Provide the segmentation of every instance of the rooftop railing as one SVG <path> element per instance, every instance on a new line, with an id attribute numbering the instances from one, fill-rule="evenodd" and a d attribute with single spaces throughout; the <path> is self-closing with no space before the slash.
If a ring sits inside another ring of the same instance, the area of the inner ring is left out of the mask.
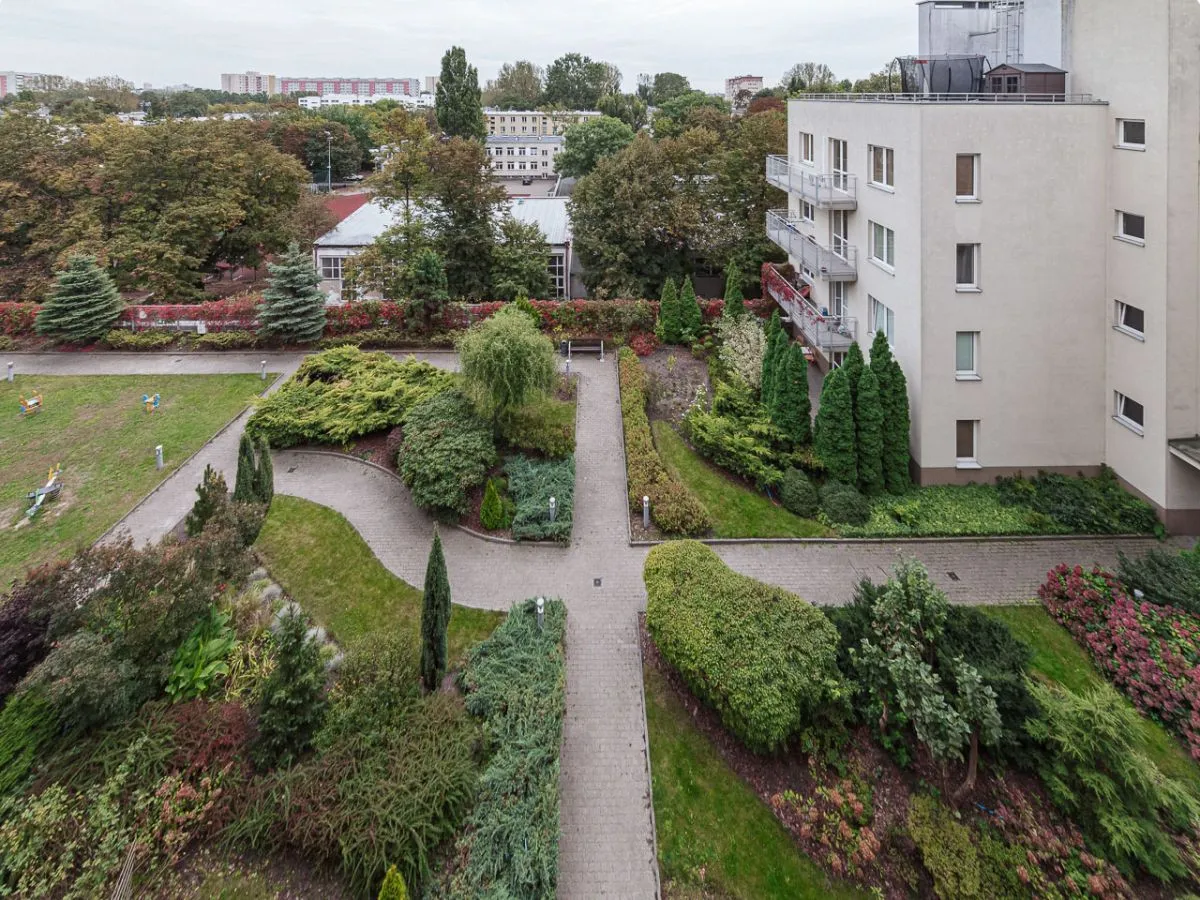
<path id="1" fill-rule="evenodd" d="M 992 103 L 1041 104 L 1102 104 L 1106 102 L 1086 93 L 870 93 L 839 92 L 835 93 L 803 93 L 791 95 L 788 99 L 840 102 L 940 103 Z"/>

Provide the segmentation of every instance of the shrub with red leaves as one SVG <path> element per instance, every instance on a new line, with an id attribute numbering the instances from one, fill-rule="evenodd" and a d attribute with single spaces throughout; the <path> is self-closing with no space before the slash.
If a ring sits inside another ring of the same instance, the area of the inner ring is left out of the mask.
<path id="1" fill-rule="evenodd" d="M 34 333 L 35 320 L 41 306 L 37 304 L 14 302 L 1 302 L 0 307 L 0 334 L 8 336 L 30 335 Z"/>
<path id="2" fill-rule="evenodd" d="M 249 772 L 249 761 L 248 747 L 254 737 L 251 715 L 245 707 L 237 703 L 217 703 L 200 700 L 195 700 L 170 707 L 165 717 L 174 725 L 174 753 L 171 764 L 187 775 L 219 771 L 231 767 Z"/>
<path id="3" fill-rule="evenodd" d="M 645 332 L 632 335 L 629 341 L 630 348 L 640 357 L 644 357 L 650 355 L 657 347 L 659 343 L 657 338 L 653 333 Z"/>

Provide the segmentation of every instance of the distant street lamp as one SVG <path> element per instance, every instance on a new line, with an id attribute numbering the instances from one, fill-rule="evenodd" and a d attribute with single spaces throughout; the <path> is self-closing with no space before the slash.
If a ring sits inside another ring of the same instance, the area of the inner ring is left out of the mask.
<path id="1" fill-rule="evenodd" d="M 327 131 L 325 132 L 327 139 L 327 192 L 331 192 L 332 175 L 331 154 L 332 136 L 331 132 Z"/>

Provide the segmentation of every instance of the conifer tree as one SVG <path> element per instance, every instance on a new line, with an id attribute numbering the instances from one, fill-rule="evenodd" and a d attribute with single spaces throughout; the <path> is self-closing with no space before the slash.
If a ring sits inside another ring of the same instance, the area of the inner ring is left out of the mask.
<path id="1" fill-rule="evenodd" d="M 39 335 L 59 337 L 72 342 L 92 341 L 104 336 L 117 322 L 124 305 L 116 288 L 108 274 L 100 268 L 93 256 L 73 255 L 69 260 L 66 268 L 57 275 L 55 286 L 48 299 L 36 315 L 35 330 Z"/>
<path id="2" fill-rule="evenodd" d="M 881 403 L 885 416 L 885 424 L 888 417 L 890 397 L 890 385 L 891 367 L 893 356 L 885 334 L 881 332 L 877 332 L 874 337 L 870 352 L 870 358 L 869 365 L 876 377 L 879 389 Z"/>
<path id="3" fill-rule="evenodd" d="M 700 338 L 703 322 L 703 315 L 690 277 L 685 276 L 682 281 L 678 300 L 681 342 L 689 345 Z"/>
<path id="4" fill-rule="evenodd" d="M 814 448 L 830 479 L 852 486 L 858 484 L 853 408 L 850 396 L 849 382 L 844 368 L 836 368 L 826 377 L 823 387 L 816 422 Z"/>
<path id="5" fill-rule="evenodd" d="M 884 473 L 887 491 L 898 494 L 905 492 L 911 484 L 909 471 L 910 451 L 909 447 L 910 415 L 906 379 L 899 362 L 893 358 L 889 366 L 888 383 L 888 398 L 884 404 L 885 417 L 884 448 Z"/>
<path id="6" fill-rule="evenodd" d="M 761 390 L 763 403 L 769 410 L 773 407 L 775 389 L 778 382 L 778 371 L 785 358 L 789 341 L 786 333 L 782 328 L 778 328 L 768 339 L 767 349 L 764 358 L 763 378 Z"/>
<path id="7" fill-rule="evenodd" d="M 259 308 L 259 333 L 265 337 L 300 343 L 317 341 L 322 335 L 326 322 L 325 297 L 319 288 L 319 278 L 308 255 L 302 252 L 296 243 L 292 243 L 279 262 L 267 265 L 270 275 L 268 288 L 264 291 Z"/>
<path id="8" fill-rule="evenodd" d="M 325 709 L 324 689 L 325 673 L 318 644 L 309 636 L 307 619 L 297 607 L 289 604 L 277 619 L 274 641 L 275 666 L 264 685 L 259 714 L 259 733 L 253 756 L 261 768 L 290 766 L 308 749 L 323 720 Z"/>
<path id="9" fill-rule="evenodd" d="M 265 438 L 260 438 L 258 442 L 258 464 L 256 469 L 254 482 L 255 486 L 254 492 L 257 502 L 264 504 L 269 507 L 273 500 L 274 490 L 273 465 L 269 446 Z"/>
<path id="10" fill-rule="evenodd" d="M 420 665 L 421 677 L 427 691 L 437 691 L 446 672 L 448 656 L 447 633 L 451 611 L 451 596 L 447 570 L 440 535 L 435 527 L 434 539 L 428 562 L 425 581 L 421 625 L 422 647 Z"/>
<path id="11" fill-rule="evenodd" d="M 185 520 L 186 533 L 191 537 L 199 536 L 207 523 L 227 502 L 227 486 L 223 475 L 208 464 L 203 474 L 202 481 L 196 488 L 198 498 Z"/>
<path id="12" fill-rule="evenodd" d="M 235 483 L 235 487 L 232 497 L 234 502 L 250 503 L 258 501 L 258 470 L 256 465 L 253 442 L 249 434 L 243 432 L 239 442 L 238 462 Z"/>
<path id="13" fill-rule="evenodd" d="M 681 319 L 677 293 L 675 283 L 671 278 L 667 278 L 664 283 L 660 297 L 659 322 L 661 333 L 661 339 L 667 344 L 678 344 L 681 339 Z"/>
<path id="14" fill-rule="evenodd" d="M 494 530 L 502 528 L 504 524 L 504 511 L 502 502 L 494 480 L 489 478 L 485 490 L 480 512 L 481 523 L 485 529 Z"/>
<path id="15" fill-rule="evenodd" d="M 762 375 L 760 382 L 760 399 L 763 404 L 769 406 L 770 396 L 774 381 L 774 356 L 776 345 L 776 335 L 783 332 L 778 311 L 777 309 L 769 320 L 765 330 L 765 340 L 766 348 L 764 353 Z"/>
<path id="16" fill-rule="evenodd" d="M 793 342 L 776 366 L 777 376 L 771 413 L 772 421 L 793 445 L 799 446 L 811 442 L 811 412 L 807 381 L 807 362 L 799 344 Z"/>
<path id="17" fill-rule="evenodd" d="M 859 382 L 865 363 L 863 354 L 860 345 L 855 341 L 849 347 L 841 367 L 846 371 L 851 394 L 852 402 L 856 402 Z"/>
<path id="18" fill-rule="evenodd" d="M 404 879 L 393 864 L 388 869 L 381 885 L 377 900 L 409 900 L 409 895 Z"/>
<path id="19" fill-rule="evenodd" d="M 724 296 L 723 318 L 735 318 L 745 315 L 744 298 L 741 283 L 741 272 L 736 264 L 731 264 L 726 272 L 726 280 Z"/>
<path id="20" fill-rule="evenodd" d="M 859 487 L 864 494 L 871 496 L 883 493 L 885 488 L 883 465 L 883 440 L 884 414 L 877 380 L 871 367 L 864 367 L 859 382 L 855 414 L 857 437 L 856 447 Z"/>

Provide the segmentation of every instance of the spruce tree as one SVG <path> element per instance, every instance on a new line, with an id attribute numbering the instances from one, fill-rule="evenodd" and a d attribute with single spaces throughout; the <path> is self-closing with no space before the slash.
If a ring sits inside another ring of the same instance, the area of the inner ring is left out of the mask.
<path id="1" fill-rule="evenodd" d="M 297 607 L 289 605 L 282 612 L 277 622 L 274 643 L 275 667 L 264 684 L 259 713 L 258 736 L 253 755 L 257 764 L 262 768 L 290 766 L 308 749 L 323 720 L 325 709 L 324 689 L 325 673 L 318 644 L 309 636 L 307 619 Z"/>
<path id="2" fill-rule="evenodd" d="M 905 492 L 911 484 L 909 470 L 910 452 L 909 448 L 910 414 L 906 379 L 899 362 L 894 359 L 890 362 L 888 378 L 888 398 L 884 405 L 886 419 L 884 435 L 884 473 L 887 491 L 898 494 Z"/>
<path id="3" fill-rule="evenodd" d="M 855 414 L 857 433 L 856 447 L 859 488 L 864 494 L 871 496 L 883 493 L 885 488 L 883 465 L 883 441 L 884 415 L 877 379 L 870 367 L 864 367 L 859 382 Z"/>
<path id="4" fill-rule="evenodd" d="M 258 471 L 255 460 L 254 446 L 252 440 L 248 434 L 243 432 L 239 442 L 238 462 L 235 483 L 235 487 L 232 498 L 234 502 L 250 503 L 258 501 L 258 487 L 257 483 Z"/>
<path id="5" fill-rule="evenodd" d="M 437 691 L 446 672 L 448 657 L 447 633 L 451 611 L 451 598 L 449 580 L 440 535 L 435 527 L 434 540 L 428 561 L 425 581 L 421 622 L 422 647 L 420 665 L 421 678 L 427 691 Z"/>
<path id="6" fill-rule="evenodd" d="M 686 344 L 690 344 L 700 339 L 703 323 L 703 314 L 698 301 L 691 278 L 685 276 L 682 282 L 678 300 L 681 341 Z"/>
<path id="7" fill-rule="evenodd" d="M 669 344 L 679 344 L 681 337 L 681 324 L 678 297 L 675 284 L 671 278 L 667 278 L 663 285 L 660 297 L 659 320 L 662 341 Z"/>
<path id="8" fill-rule="evenodd" d="M 409 292 L 407 312 L 419 314 L 424 334 L 432 333 L 434 316 L 442 311 L 449 299 L 448 284 L 444 260 L 436 251 L 427 248 L 420 251 L 408 267 Z"/>
<path id="9" fill-rule="evenodd" d="M 66 268 L 57 275 L 55 286 L 49 298 L 38 312 L 35 323 L 35 331 L 40 335 L 58 337 L 71 342 L 89 342 L 103 337 L 117 323 L 124 304 L 109 275 L 100 268 L 93 256 L 73 255 L 69 260 Z"/>
<path id="10" fill-rule="evenodd" d="M 207 523 L 227 502 L 227 486 L 223 475 L 208 464 L 203 474 L 202 481 L 196 488 L 198 498 L 185 520 L 186 531 L 189 537 L 196 537 L 201 533 Z"/>
<path id="11" fill-rule="evenodd" d="M 439 80 L 435 97 L 435 112 L 439 127 L 447 135 L 484 141 L 487 133 L 477 69 L 469 65 L 463 48 L 454 45 L 443 55 Z"/>
<path id="12" fill-rule="evenodd" d="M 269 446 L 265 438 L 259 438 L 257 447 L 258 453 L 258 464 L 255 472 L 254 485 L 254 491 L 257 502 L 261 503 L 269 507 L 273 500 L 274 490 L 273 465 Z"/>
<path id="13" fill-rule="evenodd" d="M 854 417 L 848 378 L 843 368 L 836 368 L 826 377 L 823 387 L 816 422 L 814 448 L 830 479 L 853 487 L 858 484 Z"/>
<path id="14" fill-rule="evenodd" d="M 723 318 L 735 318 L 745 315 L 744 298 L 741 283 L 741 272 L 736 264 L 731 264 L 726 272 L 726 280 L 724 296 Z"/>
<path id="15" fill-rule="evenodd" d="M 394 865 L 388 868 L 382 883 L 377 900 L 409 900 L 409 894 L 403 878 Z"/>
<path id="16" fill-rule="evenodd" d="M 313 342 L 321 338 L 326 322 L 325 297 L 319 288 L 319 278 L 308 254 L 301 252 L 297 243 L 292 243 L 279 262 L 267 265 L 270 275 L 268 288 L 264 291 L 259 308 L 259 333 L 265 337 L 298 343 Z"/>

